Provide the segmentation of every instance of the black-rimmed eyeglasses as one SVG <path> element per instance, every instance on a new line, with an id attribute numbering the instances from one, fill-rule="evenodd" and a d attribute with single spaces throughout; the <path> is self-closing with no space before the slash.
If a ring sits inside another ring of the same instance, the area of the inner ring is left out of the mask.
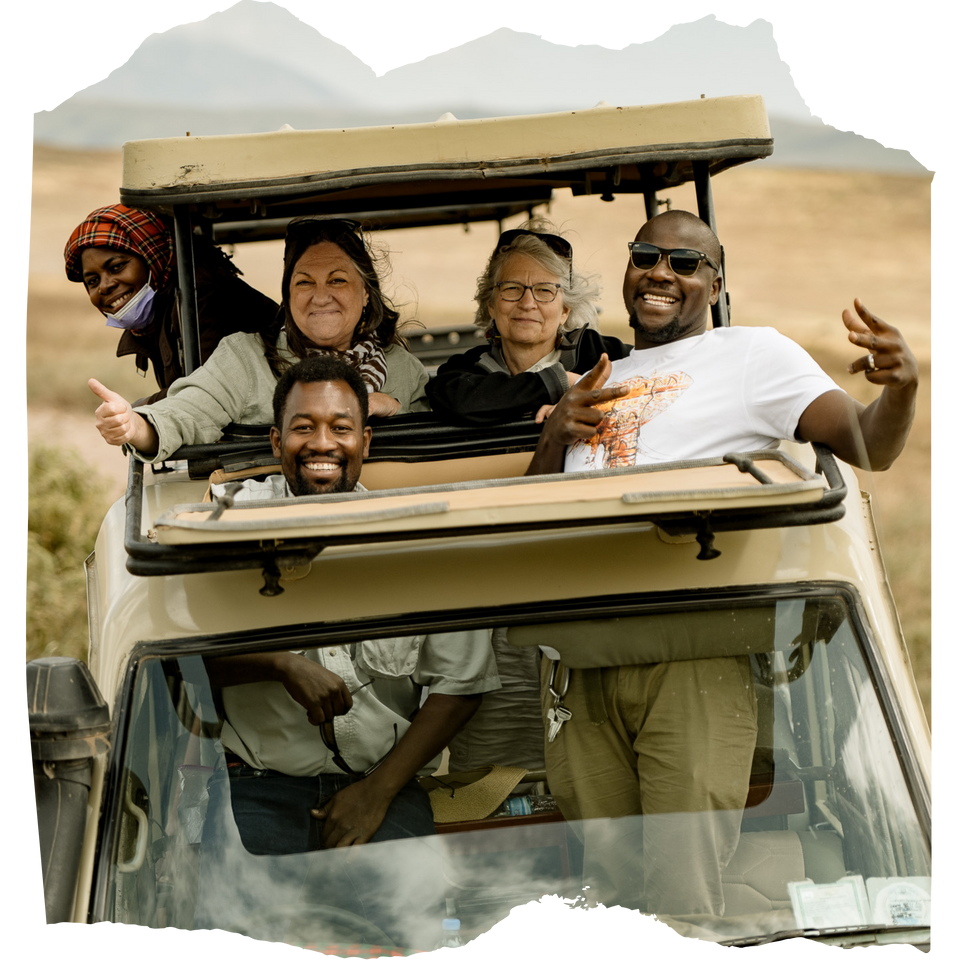
<path id="1" fill-rule="evenodd" d="M 526 290 L 530 290 L 535 301 L 542 303 L 549 303 L 554 301 L 562 285 L 555 283 L 540 283 L 532 285 L 525 285 L 520 283 L 508 281 L 502 281 L 495 284 L 502 300 L 510 302 L 520 301 L 523 297 Z"/>

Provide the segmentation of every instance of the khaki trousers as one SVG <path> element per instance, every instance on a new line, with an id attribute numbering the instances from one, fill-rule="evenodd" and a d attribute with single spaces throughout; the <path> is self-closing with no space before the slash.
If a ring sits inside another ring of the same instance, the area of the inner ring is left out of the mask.
<path id="1" fill-rule="evenodd" d="M 564 703 L 574 714 L 546 749 L 547 780 L 566 819 L 575 820 L 584 841 L 584 872 L 597 902 L 637 907 L 653 914 L 723 914 L 722 873 L 738 845 L 741 816 L 746 799 L 757 732 L 755 694 L 748 656 L 572 671 Z M 543 659 L 542 702 L 545 712 L 552 702 L 547 689 L 551 661 Z"/>

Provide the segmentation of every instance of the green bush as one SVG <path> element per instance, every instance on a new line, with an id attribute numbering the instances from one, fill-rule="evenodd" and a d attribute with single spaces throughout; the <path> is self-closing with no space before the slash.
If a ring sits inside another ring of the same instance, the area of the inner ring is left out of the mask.
<path id="1" fill-rule="evenodd" d="M 104 482 L 76 453 L 61 448 L 37 447 L 31 451 L 28 533 L 26 628 L 26 657 L 63 656 L 86 658 L 88 639 L 84 560 L 93 548 L 97 532 L 109 503 Z"/>

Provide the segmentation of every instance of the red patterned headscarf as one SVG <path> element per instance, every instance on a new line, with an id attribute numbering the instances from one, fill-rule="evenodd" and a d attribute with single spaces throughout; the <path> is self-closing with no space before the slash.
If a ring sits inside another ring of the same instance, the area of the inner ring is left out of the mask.
<path id="1" fill-rule="evenodd" d="M 158 292 L 170 283 L 175 260 L 171 233 L 159 216 L 147 210 L 136 209 L 117 204 L 94 210 L 72 233 L 64 250 L 66 273 L 69 280 L 82 283 L 81 252 L 86 247 L 107 247 L 138 255 L 145 261 L 149 270 L 151 282 Z"/>

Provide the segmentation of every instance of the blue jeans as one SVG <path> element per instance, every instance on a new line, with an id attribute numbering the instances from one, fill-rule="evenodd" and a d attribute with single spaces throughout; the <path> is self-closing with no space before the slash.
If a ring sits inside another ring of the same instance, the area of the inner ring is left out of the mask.
<path id="1" fill-rule="evenodd" d="M 357 778 L 344 774 L 326 774 L 310 777 L 296 777 L 269 770 L 260 771 L 235 760 L 227 767 L 232 812 L 244 846 L 250 853 L 276 855 L 322 850 L 321 834 L 325 822 L 311 817 L 310 811 L 327 803 L 336 793 L 355 782 Z M 375 842 L 435 834 L 430 801 L 425 790 L 413 779 L 392 800 L 384 820 L 369 842 Z M 210 783 L 210 803 L 212 798 L 216 773 Z"/>

